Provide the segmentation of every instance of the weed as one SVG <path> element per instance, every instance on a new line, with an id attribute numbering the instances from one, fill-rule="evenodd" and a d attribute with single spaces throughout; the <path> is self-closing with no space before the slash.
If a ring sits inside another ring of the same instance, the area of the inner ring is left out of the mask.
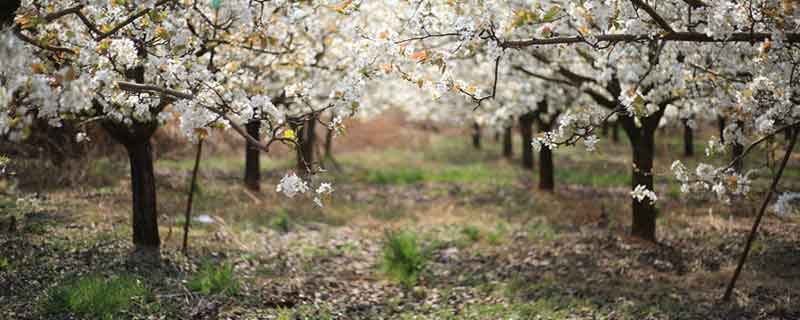
<path id="1" fill-rule="evenodd" d="M 0 271 L 4 271 L 8 269 L 10 269 L 11 265 L 10 261 L 6 258 L 4 257 L 0 257 Z"/>
<path id="2" fill-rule="evenodd" d="M 531 239 L 539 239 L 543 240 L 548 241 L 554 240 L 557 236 L 557 232 L 549 223 L 542 221 L 536 221 L 531 223 L 527 226 L 528 232 L 528 237 Z"/>
<path id="3" fill-rule="evenodd" d="M 469 241 L 474 243 L 475 242 L 479 241 L 481 237 L 481 233 L 479 229 L 477 227 L 473 226 L 469 225 L 471 226 L 466 226 L 462 228 L 461 232 Z"/>
<path id="4" fill-rule="evenodd" d="M 417 282 L 420 274 L 423 270 L 429 258 L 428 252 L 422 248 L 415 233 L 408 231 L 400 231 L 398 232 L 387 232 L 383 246 L 383 256 L 382 269 L 389 277 L 399 282 L 408 288 L 413 287 Z"/>
<path id="5" fill-rule="evenodd" d="M 98 319 L 112 319 L 115 315 L 127 310 L 134 298 L 144 296 L 149 292 L 136 280 L 124 277 L 111 278 L 107 279 L 96 275 L 82 278 L 75 281 L 50 290 L 46 301 L 45 310 L 50 313 L 72 313 L 76 315 Z"/>
<path id="6" fill-rule="evenodd" d="M 226 295 L 234 295 L 238 293 L 240 284 L 234 273 L 234 269 L 232 265 L 227 263 L 217 264 L 206 262 L 188 283 L 188 287 L 192 290 L 207 295 L 221 294 Z"/>
<path id="7" fill-rule="evenodd" d="M 290 230 L 290 221 L 288 213 L 285 209 L 281 209 L 276 217 L 272 218 L 269 224 L 272 228 L 280 232 L 284 233 L 288 233 Z"/>
<path id="8" fill-rule="evenodd" d="M 496 226 L 494 231 L 487 234 L 487 240 L 490 244 L 494 245 L 498 245 L 502 242 L 502 238 L 508 231 L 508 227 L 505 223 L 499 222 Z"/>

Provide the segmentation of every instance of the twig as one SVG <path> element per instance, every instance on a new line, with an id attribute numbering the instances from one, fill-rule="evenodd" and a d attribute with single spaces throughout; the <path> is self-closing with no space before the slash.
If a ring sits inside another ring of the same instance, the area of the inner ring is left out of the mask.
<path id="1" fill-rule="evenodd" d="M 635 6 L 643 9 L 661 28 L 670 33 L 674 33 L 674 30 L 664 18 L 659 15 L 654 8 L 649 5 L 641 0 L 630 0 Z"/>
<path id="2" fill-rule="evenodd" d="M 193 198 L 196 188 L 196 182 L 202 151 L 203 138 L 200 136 L 197 146 L 197 151 L 191 180 L 188 195 L 187 208 L 185 213 L 184 232 L 182 249 L 182 253 L 186 256 L 188 256 L 188 241 L 189 227 L 190 223 Z"/>
<path id="3" fill-rule="evenodd" d="M 786 166 L 797 141 L 799 132 L 795 131 L 789 146 L 788 146 L 777 173 L 774 178 L 761 206 L 760 210 L 754 222 L 746 241 L 744 250 L 740 258 L 736 269 L 727 287 L 722 300 L 726 302 L 730 301 L 736 282 L 740 274 L 758 230 L 759 226 L 764 214 Z"/>

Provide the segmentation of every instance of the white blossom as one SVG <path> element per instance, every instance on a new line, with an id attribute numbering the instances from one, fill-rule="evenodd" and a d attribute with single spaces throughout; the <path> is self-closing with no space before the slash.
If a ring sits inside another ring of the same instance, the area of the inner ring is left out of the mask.
<path id="1" fill-rule="evenodd" d="M 294 173 L 289 173 L 283 177 L 279 183 L 276 188 L 276 192 L 282 193 L 288 197 L 292 198 L 297 195 L 306 193 L 309 189 L 307 182 L 303 180 Z"/>

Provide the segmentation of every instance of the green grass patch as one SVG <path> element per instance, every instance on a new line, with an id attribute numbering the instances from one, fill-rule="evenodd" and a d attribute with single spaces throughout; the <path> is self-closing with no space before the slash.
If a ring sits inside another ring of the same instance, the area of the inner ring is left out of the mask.
<path id="1" fill-rule="evenodd" d="M 486 235 L 486 238 L 489 244 L 494 245 L 500 245 L 503 239 L 508 232 L 508 226 L 504 223 L 500 222 L 495 226 L 495 230 L 494 230 Z"/>
<path id="2" fill-rule="evenodd" d="M 382 185 L 404 185 L 425 182 L 464 183 L 504 184 L 513 180 L 514 175 L 511 170 L 503 170 L 490 164 L 478 163 L 472 163 L 468 164 L 438 166 L 429 168 L 423 167 L 405 167 L 399 166 L 392 168 L 381 168 L 368 171 L 365 179 L 366 183 Z"/>
<path id="3" fill-rule="evenodd" d="M 379 220 L 386 221 L 395 221 L 407 216 L 405 211 L 399 208 L 379 208 L 371 212 L 371 216 Z"/>
<path id="4" fill-rule="evenodd" d="M 101 276 L 93 275 L 50 289 L 44 310 L 51 314 L 64 314 L 69 313 L 83 317 L 97 319 L 111 319 L 127 310 L 136 298 L 143 298 L 148 294 L 148 290 L 136 280 L 125 277 L 105 278 Z"/>
<path id="5" fill-rule="evenodd" d="M 628 173 L 611 169 L 601 170 L 584 170 L 587 168 L 572 168 L 569 170 L 559 170 L 556 167 L 555 176 L 555 182 L 570 185 L 579 185 L 595 187 L 613 187 L 626 186 L 630 184 L 630 178 Z"/>
<path id="6" fill-rule="evenodd" d="M 278 231 L 283 233 L 287 233 L 290 231 L 291 225 L 290 219 L 287 210 L 282 208 L 278 213 L 278 215 L 270 220 L 269 225 L 272 228 Z"/>
<path id="7" fill-rule="evenodd" d="M 387 232 L 383 244 L 383 252 L 381 269 L 387 276 L 403 285 L 407 288 L 413 287 L 417 282 L 429 259 L 429 252 L 423 248 L 415 233 L 408 231 L 398 231 L 396 232 Z"/>
<path id="8" fill-rule="evenodd" d="M 234 269 L 232 265 L 227 263 L 216 264 L 207 261 L 188 283 L 188 288 L 193 291 L 201 293 L 205 295 L 214 295 L 219 294 L 231 296 L 238 293 L 240 286 L 239 280 L 235 275 Z"/>
<path id="9" fill-rule="evenodd" d="M 404 168 L 400 167 L 393 169 L 382 169 L 369 172 L 366 177 L 366 182 L 373 184 L 386 185 L 407 184 L 412 184 L 424 181 L 425 179 L 425 174 L 421 169 L 415 168 Z"/>
<path id="10" fill-rule="evenodd" d="M 482 235 L 480 229 L 474 226 L 469 225 L 471 226 L 466 226 L 462 228 L 461 233 L 468 241 L 473 242 L 477 242 L 481 239 Z"/>
<path id="11" fill-rule="evenodd" d="M 554 229 L 552 225 L 544 221 L 533 221 L 527 225 L 527 233 L 529 239 L 538 239 L 548 241 L 552 241 L 558 237 L 558 232 Z"/>
<path id="12" fill-rule="evenodd" d="M 5 271 L 11 268 L 11 264 L 9 260 L 8 259 L 4 257 L 0 257 L 0 271 Z"/>

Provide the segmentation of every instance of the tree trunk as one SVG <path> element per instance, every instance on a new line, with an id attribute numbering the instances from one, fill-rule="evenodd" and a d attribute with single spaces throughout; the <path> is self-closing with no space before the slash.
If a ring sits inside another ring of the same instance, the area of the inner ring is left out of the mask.
<path id="1" fill-rule="evenodd" d="M 333 159 L 332 147 L 334 134 L 334 129 L 328 128 L 326 132 L 326 138 L 324 146 L 324 154 L 325 158 L 329 159 Z"/>
<path id="2" fill-rule="evenodd" d="M 539 190 L 554 191 L 554 171 L 553 154 L 551 149 L 543 146 L 539 152 L 540 157 L 539 170 Z M 543 100 L 538 103 L 537 108 L 537 112 L 535 118 L 540 131 L 545 132 L 552 130 L 552 126 L 561 112 L 550 114 L 547 101 Z M 548 115 L 549 119 L 545 120 L 542 115 Z"/>
<path id="3" fill-rule="evenodd" d="M 694 147 L 693 142 L 694 144 L 693 129 L 689 125 L 689 119 L 683 120 L 684 132 L 683 138 L 684 142 L 684 156 L 688 157 L 692 157 L 694 154 Z"/>
<path id="4" fill-rule="evenodd" d="M 131 173 L 132 211 L 133 240 L 136 252 L 157 254 L 159 250 L 160 240 L 158 231 L 156 190 L 153 163 L 152 150 L 150 139 L 157 129 L 158 123 L 141 123 L 135 122 L 130 125 L 121 124 L 114 122 L 108 121 L 103 123 L 104 128 L 114 140 L 120 143 L 126 148 L 129 158 Z"/>
<path id="5" fill-rule="evenodd" d="M 253 191 L 260 191 L 260 150 L 254 145 L 249 140 L 246 144 L 245 153 L 245 164 L 244 183 L 247 188 Z M 256 121 L 246 123 L 246 128 L 247 134 L 256 139 L 259 139 L 260 135 L 260 122 Z"/>
<path id="6" fill-rule="evenodd" d="M 647 118 L 643 119 L 641 127 L 637 127 L 632 118 L 628 117 L 621 117 L 623 127 L 630 140 L 633 154 L 632 182 L 631 186 L 632 190 L 640 185 L 644 186 L 647 190 L 654 191 L 654 181 L 652 172 L 655 153 L 655 132 L 658 126 L 658 123 L 663 113 L 664 106 L 658 112 Z M 656 241 L 656 221 L 657 213 L 655 204 L 648 199 L 639 200 L 632 197 L 632 224 L 631 235 L 645 240 L 652 241 Z"/>
<path id="7" fill-rule="evenodd" d="M 648 190 L 654 190 L 654 181 L 652 171 L 654 156 L 654 134 L 648 130 L 642 130 L 642 135 L 638 141 L 634 144 L 633 150 L 634 166 L 632 176 L 632 188 L 642 185 Z M 633 198 L 633 222 L 631 231 L 632 235 L 646 240 L 655 241 L 656 225 L 656 209 L 653 203 L 649 199 L 638 200 Z"/>
<path id="8" fill-rule="evenodd" d="M 503 156 L 508 159 L 511 159 L 513 155 L 513 151 L 512 138 L 513 129 L 512 125 L 509 125 L 504 129 L 503 134 Z"/>
<path id="9" fill-rule="evenodd" d="M 12 24 L 15 16 L 16 11 L 20 5 L 20 0 L 5 0 L 0 3 L 0 30 L 4 27 Z"/>
<path id="10" fill-rule="evenodd" d="M 533 148 L 531 144 L 533 137 L 533 125 L 535 118 L 535 114 L 532 112 L 528 112 L 528 113 L 521 115 L 519 119 L 520 132 L 522 139 L 521 149 L 522 157 L 522 167 L 529 169 L 533 169 L 534 165 Z"/>
<path id="11" fill-rule="evenodd" d="M 726 126 L 726 121 L 725 117 L 722 116 L 718 116 L 717 119 L 718 129 L 719 133 L 720 141 L 723 145 L 725 143 L 724 132 L 724 130 Z"/>
<path id="12" fill-rule="evenodd" d="M 539 169 L 539 189 L 547 191 L 554 191 L 554 168 L 552 150 L 546 147 L 542 147 L 539 153 L 540 158 Z"/>
<path id="13" fill-rule="evenodd" d="M 476 122 L 474 122 L 473 125 L 472 139 L 473 147 L 478 150 L 482 149 L 481 148 L 481 130 L 480 125 Z"/>
<path id="14" fill-rule="evenodd" d="M 160 239 L 158 231 L 157 214 L 157 203 L 152 153 L 152 149 L 149 140 L 125 145 L 130 160 L 133 216 L 133 241 L 137 251 L 159 251 Z"/>
<path id="15" fill-rule="evenodd" d="M 298 131 L 297 138 L 298 136 L 299 145 L 297 148 L 297 169 L 301 174 L 306 175 L 313 173 L 314 155 L 314 145 L 316 142 L 316 135 L 315 131 L 316 125 L 316 118 L 312 117 L 311 119 L 306 120 L 302 126 Z"/>

